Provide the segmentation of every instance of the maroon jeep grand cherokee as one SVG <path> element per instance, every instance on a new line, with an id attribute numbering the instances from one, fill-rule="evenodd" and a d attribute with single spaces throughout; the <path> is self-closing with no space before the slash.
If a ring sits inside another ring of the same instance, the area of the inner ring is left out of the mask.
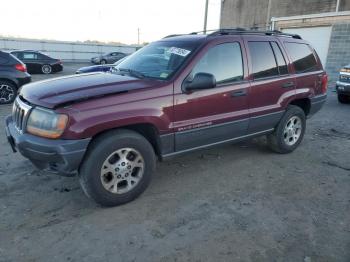
<path id="1" fill-rule="evenodd" d="M 161 159 L 205 147 L 266 135 L 271 149 L 279 153 L 290 153 L 301 143 L 306 127 L 305 119 L 319 110 L 326 100 L 327 76 L 314 49 L 297 35 L 289 35 L 274 31 L 249 31 L 238 29 L 225 29 L 206 35 L 195 34 L 170 36 L 146 46 L 126 59 L 111 73 L 94 73 L 75 75 L 29 84 L 23 87 L 13 107 L 13 114 L 6 119 L 6 128 L 8 139 L 14 151 L 17 150 L 39 168 L 66 175 L 79 174 L 80 183 L 85 193 L 101 205 L 112 206 L 129 202 L 141 194 L 148 185 L 155 168 L 156 158 Z"/>

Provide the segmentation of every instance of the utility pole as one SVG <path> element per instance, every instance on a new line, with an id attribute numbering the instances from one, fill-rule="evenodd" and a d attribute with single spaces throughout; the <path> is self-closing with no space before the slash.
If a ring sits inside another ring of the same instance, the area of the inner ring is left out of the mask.
<path id="1" fill-rule="evenodd" d="M 207 23 L 208 9 L 208 4 L 209 0 L 206 0 L 205 8 L 204 23 L 204 34 L 206 34 L 207 28 Z"/>
<path id="2" fill-rule="evenodd" d="M 138 39 L 138 45 L 140 45 L 140 28 L 137 29 Z"/>

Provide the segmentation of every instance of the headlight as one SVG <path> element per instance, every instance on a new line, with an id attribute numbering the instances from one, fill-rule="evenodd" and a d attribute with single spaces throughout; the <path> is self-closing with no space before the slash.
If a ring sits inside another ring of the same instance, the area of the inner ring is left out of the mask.
<path id="1" fill-rule="evenodd" d="M 58 114 L 53 111 L 41 108 L 36 108 L 31 111 L 27 123 L 27 132 L 31 134 L 39 136 L 53 139 L 57 138 L 61 136 L 67 124 L 68 120 L 68 116 L 63 114 Z"/>

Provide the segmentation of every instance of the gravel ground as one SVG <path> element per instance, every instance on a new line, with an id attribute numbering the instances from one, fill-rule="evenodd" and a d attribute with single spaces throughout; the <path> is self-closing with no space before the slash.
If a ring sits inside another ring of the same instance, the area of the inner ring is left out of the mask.
<path id="1" fill-rule="evenodd" d="M 6 141 L 4 127 L 0 126 L 0 261 L 294 261 L 350 261 L 350 105 L 338 105 L 335 94 L 330 91 L 327 103 L 321 111 L 308 121 L 306 134 L 300 147 L 292 154 L 280 155 L 268 151 L 263 138 L 239 144 L 231 144 L 200 151 L 158 164 L 157 171 L 148 190 L 134 202 L 115 208 L 101 208 L 85 197 L 79 186 L 77 179 L 57 176 L 35 170 L 30 163 L 19 154 L 13 154 Z M 11 106 L 0 106 L 0 121 L 3 126 L 5 116 L 10 113 Z M 70 73 L 80 66 L 72 64 L 65 67 L 65 72 L 54 76 Z M 33 80 L 42 79 L 46 76 L 36 75 Z"/>

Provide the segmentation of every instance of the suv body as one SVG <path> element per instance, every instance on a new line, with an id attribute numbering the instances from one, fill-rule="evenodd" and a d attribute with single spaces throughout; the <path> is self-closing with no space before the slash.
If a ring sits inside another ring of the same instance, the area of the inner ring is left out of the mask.
<path id="1" fill-rule="evenodd" d="M 9 53 L 0 51 L 0 104 L 12 103 L 16 97 L 18 89 L 23 85 L 31 81 L 31 76 L 27 72 L 26 66 L 20 61 L 15 57 Z"/>
<path id="2" fill-rule="evenodd" d="M 108 53 L 101 55 L 100 56 L 91 58 L 91 62 L 94 64 L 110 64 L 114 63 L 123 58 L 127 56 L 127 54 L 120 52 L 111 52 L 109 53 Z"/>
<path id="3" fill-rule="evenodd" d="M 238 141 L 267 134 L 270 147 L 276 152 L 285 153 L 293 151 L 300 143 L 305 130 L 305 117 L 319 111 L 326 99 L 327 76 L 315 51 L 299 37 L 270 32 L 256 32 L 236 30 L 220 31 L 207 35 L 188 35 L 168 37 L 143 48 L 123 61 L 116 73 L 94 73 L 64 77 L 31 84 L 22 89 L 19 97 L 14 104 L 14 113 L 5 120 L 8 139 L 14 150 L 18 150 L 40 168 L 67 175 L 79 173 L 80 182 L 85 193 L 102 205 L 117 205 L 130 201 L 139 195 L 147 186 L 155 166 L 156 156 L 161 159 L 198 149 L 227 142 Z M 48 133 L 39 128 L 45 124 L 39 119 L 46 114 L 57 119 Z M 55 134 L 55 139 L 44 138 L 51 132 Z"/>
<path id="4" fill-rule="evenodd" d="M 62 71 L 63 69 L 62 61 L 60 59 L 56 59 L 49 56 L 38 51 L 28 50 L 19 51 L 21 50 L 15 50 L 17 51 L 12 51 L 11 53 L 24 63 L 27 67 L 29 73 L 38 73 L 49 74 Z"/>
<path id="5" fill-rule="evenodd" d="M 341 103 L 349 103 L 350 101 L 350 64 L 348 65 L 343 67 L 340 71 L 339 79 L 336 83 L 336 89 L 338 97 L 338 101 Z"/>

